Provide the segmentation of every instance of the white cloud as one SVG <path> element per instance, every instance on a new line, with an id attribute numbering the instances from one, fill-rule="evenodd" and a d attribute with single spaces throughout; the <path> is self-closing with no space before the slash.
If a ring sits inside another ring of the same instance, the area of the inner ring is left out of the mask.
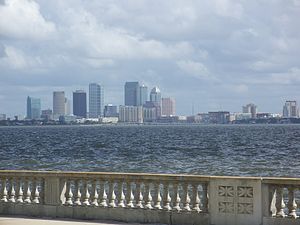
<path id="1" fill-rule="evenodd" d="M 203 64 L 202 63 L 189 60 L 179 60 L 181 61 L 177 61 L 177 66 L 185 73 L 196 78 L 201 79 L 207 79 L 211 78 L 208 68 Z"/>
<path id="2" fill-rule="evenodd" d="M 52 22 L 46 21 L 39 11 L 39 6 L 36 2 L 27 0 L 5 0 L 4 4 L 0 6 L 0 36 L 4 36 L 9 38 L 26 39 L 48 39 L 55 31 L 55 26 Z"/>

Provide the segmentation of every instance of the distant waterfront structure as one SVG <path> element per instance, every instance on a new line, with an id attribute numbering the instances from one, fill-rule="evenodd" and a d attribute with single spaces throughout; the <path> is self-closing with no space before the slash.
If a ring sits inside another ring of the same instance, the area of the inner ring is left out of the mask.
<path id="1" fill-rule="evenodd" d="M 243 113 L 251 113 L 251 118 L 256 118 L 257 110 L 257 106 L 255 104 L 251 103 L 250 104 L 246 104 L 248 105 L 242 107 L 243 109 Z"/>
<path id="2" fill-rule="evenodd" d="M 157 116 L 158 118 L 161 117 L 161 109 L 162 105 L 161 98 L 161 93 L 159 88 L 157 87 L 155 87 L 151 90 L 150 95 L 150 102 L 151 102 L 155 105 L 157 113 Z"/>
<path id="3" fill-rule="evenodd" d="M 82 90 L 75 90 L 77 91 L 73 92 L 73 113 L 76 117 L 77 116 L 85 118 L 87 117 L 87 101 L 86 92 Z"/>
<path id="4" fill-rule="evenodd" d="M 117 106 L 110 104 L 106 105 L 105 104 L 104 111 L 104 117 L 118 117 Z"/>
<path id="5" fill-rule="evenodd" d="M 146 103 L 147 100 L 148 102 L 148 90 L 147 86 L 143 85 L 142 84 L 139 88 L 139 104 L 137 105 L 142 106 Z"/>
<path id="6" fill-rule="evenodd" d="M 162 98 L 162 116 L 168 116 L 175 115 L 175 99 L 173 98 Z"/>
<path id="7" fill-rule="evenodd" d="M 140 89 L 139 82 L 126 82 L 124 87 L 125 105 L 126 106 L 138 106 L 140 97 Z"/>
<path id="8" fill-rule="evenodd" d="M 55 119 L 58 119 L 59 116 L 64 116 L 65 114 L 65 92 L 63 91 L 54 91 L 53 94 L 53 115 Z"/>
<path id="9" fill-rule="evenodd" d="M 42 110 L 41 117 L 42 119 L 47 120 L 52 120 L 53 118 L 53 114 L 51 109 L 45 109 L 47 110 Z"/>
<path id="10" fill-rule="evenodd" d="M 103 109 L 104 103 L 104 92 L 103 88 L 100 84 L 96 83 L 90 83 L 89 86 L 89 117 L 92 118 L 98 118 L 103 116 L 103 115 L 104 107 Z"/>
<path id="11" fill-rule="evenodd" d="M 286 101 L 284 106 L 283 107 L 283 117 L 286 118 L 296 118 L 298 117 L 298 113 L 297 102 L 295 101 Z"/>
<path id="12" fill-rule="evenodd" d="M 209 114 L 209 122 L 215 124 L 228 124 L 230 121 L 230 112 L 226 111 L 219 111 L 215 112 L 211 112 L 207 113 Z"/>
<path id="13" fill-rule="evenodd" d="M 119 120 L 120 122 L 133 123 L 143 123 L 143 107 L 141 106 L 120 106 L 119 109 Z"/>
<path id="14" fill-rule="evenodd" d="M 158 117 L 157 112 L 157 105 L 154 103 L 150 101 L 146 101 L 146 102 L 143 106 L 143 118 L 144 122 L 153 122 L 157 121 Z"/>
<path id="15" fill-rule="evenodd" d="M 71 115 L 71 103 L 69 99 L 65 98 L 65 115 Z"/>
<path id="16" fill-rule="evenodd" d="M 28 96 L 27 99 L 27 119 L 39 119 L 41 116 L 41 100 L 39 98 L 35 98 Z"/>
<path id="17" fill-rule="evenodd" d="M 0 122 L 2 120 L 6 120 L 6 114 L 0 114 Z"/>

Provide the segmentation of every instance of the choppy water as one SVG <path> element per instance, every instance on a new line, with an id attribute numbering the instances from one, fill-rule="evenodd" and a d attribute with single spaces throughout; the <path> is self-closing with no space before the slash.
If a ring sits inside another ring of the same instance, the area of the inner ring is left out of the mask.
<path id="1" fill-rule="evenodd" d="M 155 173 L 182 173 L 208 175 L 232 175 L 255 176 L 287 176 L 300 177 L 300 125 L 221 125 L 219 126 L 77 126 L 33 127 L 0 127 L 0 169 L 60 170 L 85 171 L 142 172 Z"/>

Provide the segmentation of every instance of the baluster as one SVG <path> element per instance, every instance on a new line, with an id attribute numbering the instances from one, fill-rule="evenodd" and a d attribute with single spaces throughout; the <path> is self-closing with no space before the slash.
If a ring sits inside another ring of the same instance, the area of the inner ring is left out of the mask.
<path id="1" fill-rule="evenodd" d="M 32 190 L 33 190 L 32 195 L 33 201 L 31 201 L 35 204 L 39 204 L 39 193 L 37 180 L 38 179 L 34 178 Z"/>
<path id="2" fill-rule="evenodd" d="M 91 205 L 96 206 L 98 206 L 98 196 L 99 198 L 97 191 L 97 181 L 95 180 L 93 180 L 92 185 L 92 194 L 91 199 L 92 197 L 92 201 Z"/>
<path id="3" fill-rule="evenodd" d="M 13 202 L 13 204 L 16 200 L 15 199 L 16 192 L 15 191 L 15 187 L 14 180 L 11 178 L 9 179 L 10 183 L 10 195 L 9 202 Z"/>
<path id="4" fill-rule="evenodd" d="M 8 194 L 6 184 L 7 186 L 6 178 L 2 178 L 2 186 L 1 193 L 2 197 L 0 201 L 1 202 L 8 202 Z"/>
<path id="5" fill-rule="evenodd" d="M 67 180 L 66 191 L 66 200 L 65 204 L 68 205 L 73 205 L 73 200 L 72 202 L 73 195 L 71 185 L 71 181 L 69 180 Z"/>
<path id="6" fill-rule="evenodd" d="M 100 206 L 105 207 L 107 207 L 108 206 L 107 201 L 107 196 L 105 188 L 105 183 L 103 180 L 100 185 L 100 195 L 102 199 L 100 205 Z"/>
<path id="7" fill-rule="evenodd" d="M 178 212 L 181 211 L 180 204 L 181 199 L 180 198 L 178 187 L 178 183 L 176 182 L 174 185 L 174 203 L 175 201 L 173 209 L 174 210 Z"/>
<path id="8" fill-rule="evenodd" d="M 119 195 L 119 202 L 118 206 L 122 208 L 126 207 L 125 206 L 125 197 L 123 189 L 123 181 L 119 181 L 118 183 Z"/>
<path id="9" fill-rule="evenodd" d="M 289 188 L 288 186 L 288 208 L 289 212 L 288 212 L 290 217 L 295 218 L 297 218 L 298 217 L 296 213 L 297 207 L 297 205 L 295 199 L 295 187 L 290 186 Z"/>
<path id="10" fill-rule="evenodd" d="M 31 204 L 31 198 L 30 183 L 29 178 L 26 178 L 25 181 L 25 189 L 24 187 L 25 197 L 24 195 L 25 199 L 24 202 L 29 204 L 30 202 Z"/>
<path id="11" fill-rule="evenodd" d="M 89 200 L 90 196 L 88 188 L 88 180 L 84 180 L 83 191 L 84 194 L 83 205 L 88 206 L 90 205 Z"/>
<path id="12" fill-rule="evenodd" d="M 197 212 L 200 212 L 201 211 L 199 205 L 200 205 L 200 201 L 198 189 L 198 185 L 197 184 L 193 184 L 192 187 L 193 194 L 192 197 L 193 197 L 192 202 L 193 210 Z"/>
<path id="13" fill-rule="evenodd" d="M 286 216 L 284 212 L 285 204 L 283 198 L 283 187 L 279 186 L 277 186 L 276 193 L 276 216 L 279 217 L 284 217 Z"/>
<path id="14" fill-rule="evenodd" d="M 109 186 L 109 207 L 113 207 L 112 208 L 116 207 L 116 197 L 114 189 L 114 181 L 110 181 Z"/>
<path id="15" fill-rule="evenodd" d="M 22 178 L 18 178 L 17 185 L 17 194 L 18 192 L 17 197 L 17 202 L 19 203 L 23 203 L 23 193 Z"/>
<path id="16" fill-rule="evenodd" d="M 169 188 L 169 184 L 165 182 L 163 185 L 164 190 L 163 197 L 164 209 L 168 211 L 172 210 L 171 206 L 170 205 L 171 200 Z"/>
<path id="17" fill-rule="evenodd" d="M 139 208 L 144 208 L 143 204 L 143 200 L 142 187 L 141 188 L 142 184 L 143 183 L 137 182 L 136 185 L 136 194 L 135 199 L 136 197 L 136 204 L 137 202 L 136 207 Z"/>
<path id="18" fill-rule="evenodd" d="M 183 186 L 183 193 L 184 197 L 183 195 L 184 209 L 186 211 L 191 211 L 190 204 L 190 199 L 188 189 L 188 185 L 186 182 Z"/>
<path id="19" fill-rule="evenodd" d="M 206 183 L 204 184 L 202 184 L 202 212 L 208 212 L 208 191 L 207 193 L 208 184 Z"/>
<path id="20" fill-rule="evenodd" d="M 134 202 L 134 198 L 131 182 L 129 181 L 128 180 L 126 184 L 127 190 L 126 195 L 127 207 L 132 208 L 134 207 L 133 200 Z"/>
<path id="21" fill-rule="evenodd" d="M 152 199 L 150 186 L 150 182 L 149 182 L 145 184 L 145 204 L 146 202 L 145 208 L 150 209 L 154 208 L 152 206 Z"/>
<path id="22" fill-rule="evenodd" d="M 80 183 L 78 179 L 76 179 L 74 184 L 75 186 L 75 200 L 74 205 L 81 205 L 81 195 L 80 186 L 79 188 L 80 184 Z"/>
<path id="23" fill-rule="evenodd" d="M 154 186 L 155 194 L 155 198 L 156 202 L 154 207 L 159 210 L 161 210 L 162 209 L 161 204 L 161 199 L 162 201 L 160 190 L 160 183 L 158 182 L 156 182 Z"/>

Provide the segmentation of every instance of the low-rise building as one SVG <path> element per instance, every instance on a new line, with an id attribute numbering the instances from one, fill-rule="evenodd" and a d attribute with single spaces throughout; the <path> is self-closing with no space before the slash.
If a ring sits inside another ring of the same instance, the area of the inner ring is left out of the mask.
<path id="1" fill-rule="evenodd" d="M 133 123 L 143 123 L 143 110 L 142 106 L 120 106 L 119 109 L 119 120 L 120 122 Z"/>

